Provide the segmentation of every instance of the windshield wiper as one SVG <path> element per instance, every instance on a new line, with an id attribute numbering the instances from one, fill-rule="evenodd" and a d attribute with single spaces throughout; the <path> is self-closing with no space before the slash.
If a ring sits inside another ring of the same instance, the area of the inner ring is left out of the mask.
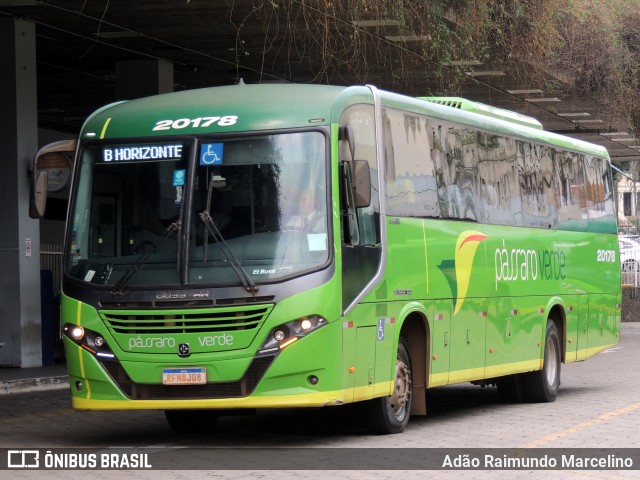
<path id="1" fill-rule="evenodd" d="M 228 245 L 207 209 L 199 214 L 200 219 L 202 220 L 207 230 L 218 244 L 222 252 L 238 277 L 242 285 L 247 291 L 253 295 L 258 291 L 258 287 L 248 274 L 244 269 L 232 250 Z"/>
<path id="2" fill-rule="evenodd" d="M 157 253 L 158 248 L 165 239 L 173 232 L 178 232 L 181 228 L 181 222 L 177 221 L 170 224 L 162 234 L 157 242 L 152 244 L 151 251 L 143 253 L 136 262 L 131 265 L 119 280 L 114 287 L 114 290 L 111 292 L 113 296 L 121 296 L 125 288 L 135 273 L 142 269 L 145 263 L 151 255 Z"/>

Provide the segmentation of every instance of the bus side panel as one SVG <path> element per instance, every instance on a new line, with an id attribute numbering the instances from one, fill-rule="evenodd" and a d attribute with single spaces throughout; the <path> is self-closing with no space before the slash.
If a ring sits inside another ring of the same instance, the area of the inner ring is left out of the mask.
<path id="1" fill-rule="evenodd" d="M 542 351 L 538 343 L 545 325 L 546 319 L 541 308 L 542 297 L 503 297 L 488 299 L 487 345 L 486 352 L 487 378 L 495 377 L 538 369 L 541 365 Z"/>
<path id="2" fill-rule="evenodd" d="M 475 380 L 484 378 L 486 335 L 487 314 L 486 309 L 486 298 L 466 298 L 457 314 L 454 314 L 451 322 L 452 336 L 450 365 L 451 369 L 449 382 L 452 383 Z"/>
<path id="3" fill-rule="evenodd" d="M 393 218 L 388 220 L 387 233 L 387 252 L 386 273 L 385 277 L 387 289 L 386 295 L 388 299 L 402 302 L 433 297 L 443 296 L 446 292 L 442 283 L 434 282 L 430 274 L 430 268 L 433 269 L 433 258 L 429 258 L 427 254 L 427 247 L 432 250 L 438 250 L 448 239 L 442 236 L 440 230 L 429 230 L 425 225 L 429 223 L 419 219 L 407 218 Z"/>
<path id="4" fill-rule="evenodd" d="M 580 326 L 580 300 L 582 296 L 573 296 L 568 299 L 568 307 L 564 310 L 566 319 L 565 326 L 565 336 L 564 340 L 565 344 L 565 364 L 577 361 L 579 332 Z"/>
<path id="5" fill-rule="evenodd" d="M 451 300 L 447 299 L 434 300 L 434 307 L 432 319 L 431 340 L 431 352 L 429 382 L 429 387 L 445 385 L 449 383 L 450 358 L 452 337 L 451 332 L 451 317 L 452 307 Z"/>
<path id="6" fill-rule="evenodd" d="M 375 361 L 376 328 L 374 326 L 356 327 L 356 355 L 355 370 L 352 374 L 355 383 L 354 394 L 354 400 L 362 400 L 372 398 L 374 389 Z"/>
<path id="7" fill-rule="evenodd" d="M 592 294 L 590 297 L 589 305 L 587 351 L 586 356 L 588 358 L 593 355 L 610 347 L 617 343 L 619 330 L 617 324 L 618 309 L 617 306 L 617 296 L 614 294 Z"/>
<path id="8" fill-rule="evenodd" d="M 374 379 L 374 396 L 388 395 L 391 393 L 390 384 L 395 375 L 396 351 L 394 350 L 396 334 L 396 321 L 398 316 L 376 316 L 375 339 L 375 356 Z"/>
<path id="9" fill-rule="evenodd" d="M 577 346 L 576 361 L 584 361 L 587 357 L 588 331 L 589 332 L 588 326 L 589 320 L 589 301 L 590 295 L 580 295 L 579 300 L 578 316 L 579 314 L 577 329 Z"/>
<path id="10" fill-rule="evenodd" d="M 396 326 L 394 313 L 387 312 L 388 307 L 395 304 L 361 303 L 342 320 L 343 340 L 343 356 L 342 367 L 343 383 L 346 389 L 345 396 L 346 401 L 357 401 L 390 394 L 391 383 L 395 372 L 395 355 L 393 351 L 396 335 Z"/>

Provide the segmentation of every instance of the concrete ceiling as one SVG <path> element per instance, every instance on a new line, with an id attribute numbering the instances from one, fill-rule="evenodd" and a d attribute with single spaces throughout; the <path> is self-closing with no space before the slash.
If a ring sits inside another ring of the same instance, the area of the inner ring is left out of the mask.
<path id="1" fill-rule="evenodd" d="M 416 43 L 407 38 L 393 39 L 394 26 L 362 25 L 335 19 L 326 38 L 321 38 L 301 9 L 302 1 L 287 2 L 287 15 L 296 21 L 287 25 L 283 18 L 284 2 L 260 2 L 253 0 L 106 0 L 89 2 L 85 0 L 0 0 L 0 15 L 24 19 L 36 23 L 39 126 L 75 134 L 88 114 L 100 106 L 116 100 L 115 67 L 120 60 L 159 59 L 173 63 L 175 90 L 180 90 L 236 83 L 240 77 L 245 83 L 280 82 L 351 84 L 372 83 L 381 88 L 411 95 L 441 95 L 454 81 L 454 67 L 433 64 L 422 57 Z M 564 86 L 562 75 L 547 71 L 547 77 L 555 86 L 553 93 L 545 91 L 545 79 L 535 82 L 529 65 L 518 63 L 512 65 L 482 64 L 456 66 L 467 73 L 457 83 L 459 96 L 533 116 L 544 124 L 544 128 L 605 146 L 615 161 L 640 161 L 640 140 L 634 137 L 626 120 L 613 116 L 606 107 L 580 98 Z M 356 28 L 367 53 L 342 59 L 337 56 L 327 58 L 322 42 L 333 42 L 334 47 L 347 46 Z"/>

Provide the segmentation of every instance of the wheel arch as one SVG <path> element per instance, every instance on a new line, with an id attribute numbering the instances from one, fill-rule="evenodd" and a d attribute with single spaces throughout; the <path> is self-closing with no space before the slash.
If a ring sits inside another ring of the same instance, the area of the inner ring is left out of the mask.
<path id="1" fill-rule="evenodd" d="M 426 415 L 426 386 L 428 383 L 429 361 L 429 346 L 430 334 L 426 311 L 422 305 L 413 307 L 409 306 L 403 310 L 400 325 L 398 340 L 402 337 L 407 344 L 411 361 L 413 389 L 411 408 L 411 415 Z"/>
<path id="2" fill-rule="evenodd" d="M 567 336 L 566 327 L 567 329 L 566 320 L 566 312 L 564 308 L 561 304 L 557 303 L 551 306 L 548 313 L 547 318 L 549 320 L 553 320 L 556 325 L 560 339 L 559 338 L 561 349 L 561 362 L 565 364 L 566 352 L 566 340 Z"/>

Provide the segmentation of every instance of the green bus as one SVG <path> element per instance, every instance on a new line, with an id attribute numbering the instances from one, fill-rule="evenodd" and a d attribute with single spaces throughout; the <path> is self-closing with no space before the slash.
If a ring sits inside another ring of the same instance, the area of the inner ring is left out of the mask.
<path id="1" fill-rule="evenodd" d="M 219 416 L 261 408 L 338 406 L 358 402 L 366 428 L 378 434 L 403 432 L 411 415 L 426 415 L 428 388 L 463 382 L 497 386 L 500 397 L 511 402 L 551 402 L 559 392 L 561 364 L 584 360 L 619 342 L 621 297 L 616 215 L 608 154 L 602 147 L 544 131 L 535 119 L 459 98 L 414 98 L 382 91 L 374 87 L 282 84 L 229 86 L 180 92 L 112 104 L 93 113 L 82 128 L 77 142 L 67 222 L 62 295 L 62 330 L 74 409 L 84 410 L 164 409 L 170 426 L 181 433 L 209 429 Z M 36 159 L 36 211 L 43 206 Z"/>

